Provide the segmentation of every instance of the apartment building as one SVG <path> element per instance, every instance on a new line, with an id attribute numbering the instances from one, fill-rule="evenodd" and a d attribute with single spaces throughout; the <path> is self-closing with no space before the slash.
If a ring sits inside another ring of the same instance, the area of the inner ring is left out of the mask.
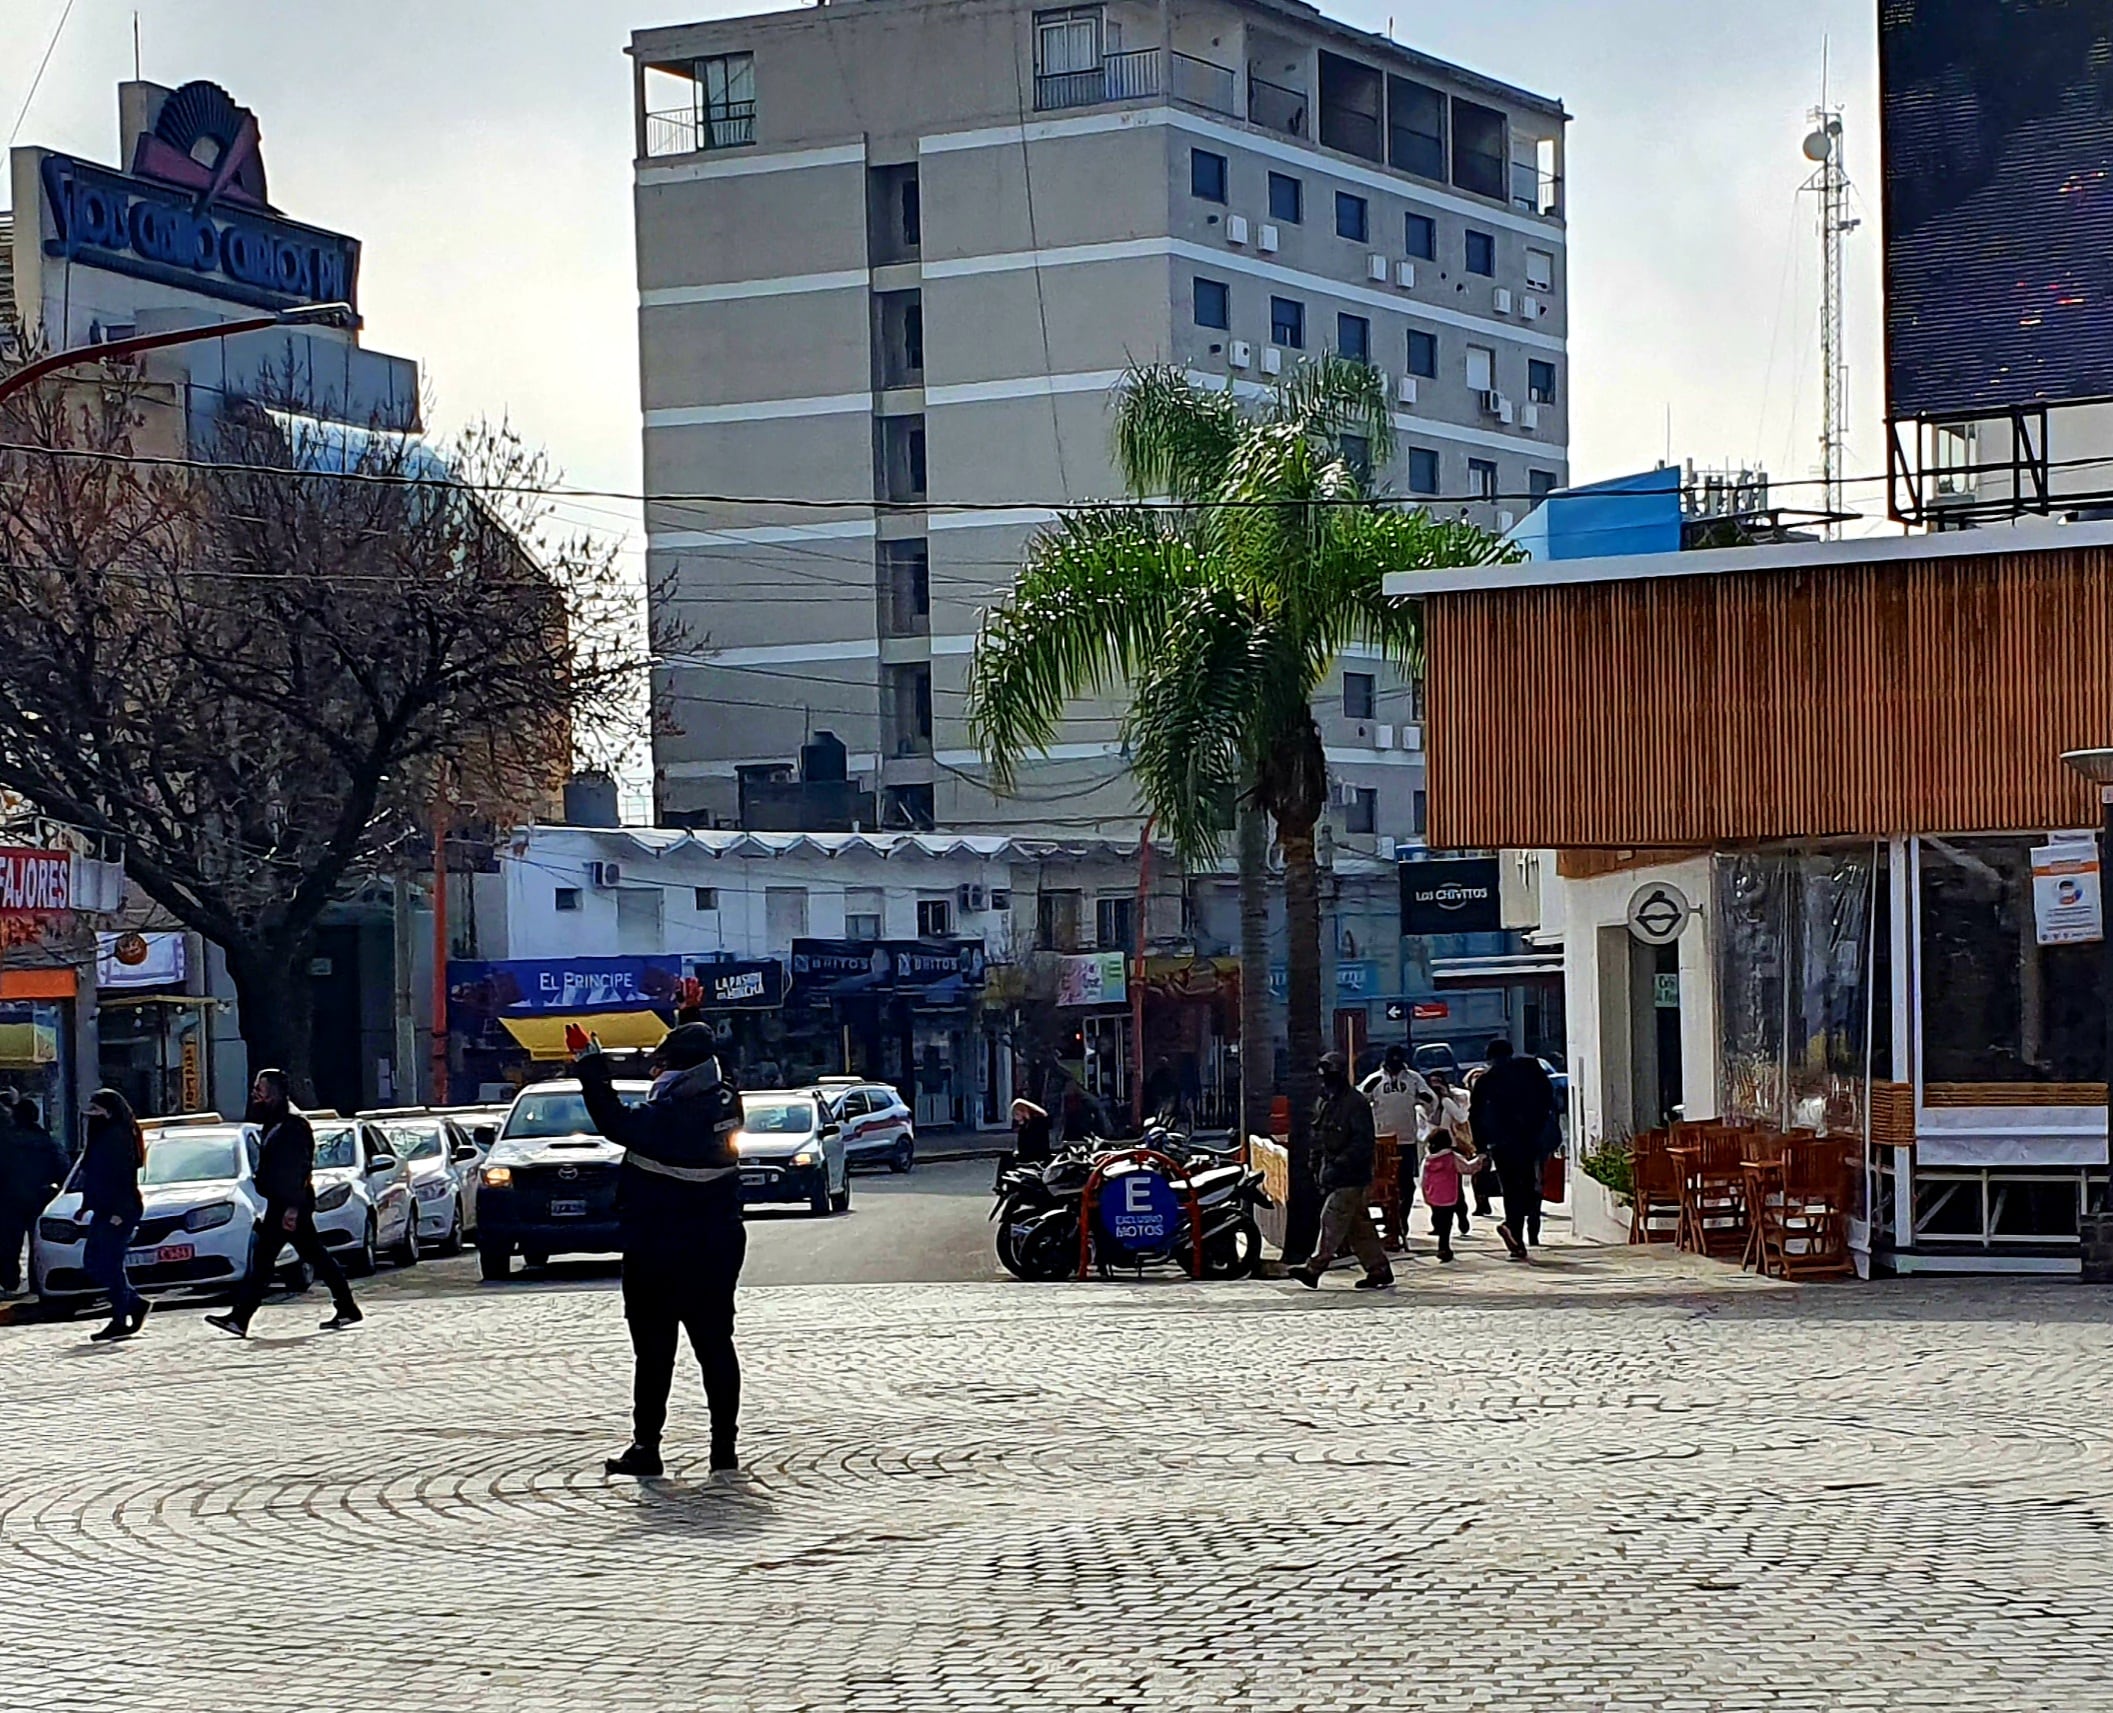
<path id="1" fill-rule="evenodd" d="M 1025 542 L 1062 502 L 1115 495 L 1108 392 L 1130 360 L 1179 363 L 1204 383 L 1257 397 L 1301 358 L 1332 349 L 1367 359 L 1388 375 L 1399 445 L 1378 481 L 1392 494 L 1502 529 L 1568 476 L 1563 111 L 1559 104 L 1345 26 L 1290 0 L 1122 0 L 1052 9 L 1006 0 L 842 0 L 813 8 L 639 32 L 633 39 L 642 399 L 650 566 L 670 728 L 655 740 L 660 821 L 734 825 L 741 781 L 785 775 L 810 730 L 833 729 L 875 791 L 884 827 L 1117 829 L 1136 815 L 1119 743 L 1120 700 L 1082 706 L 1010 798 L 990 794 L 964 724 L 966 676 L 979 613 L 1009 583 Z M 1380 660 L 1346 659 L 1315 708 L 1339 782 L 1333 832 L 1352 849 L 1421 835 L 1424 803 L 1419 694 Z"/>

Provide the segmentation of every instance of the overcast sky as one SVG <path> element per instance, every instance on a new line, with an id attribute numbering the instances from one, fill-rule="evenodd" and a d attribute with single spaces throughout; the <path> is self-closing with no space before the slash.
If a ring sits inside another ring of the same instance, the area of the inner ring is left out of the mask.
<path id="1" fill-rule="evenodd" d="M 145 0 L 137 7 L 145 76 L 166 84 L 212 78 L 259 114 L 273 198 L 290 215 L 360 237 L 367 342 L 422 362 L 442 428 L 479 414 L 508 415 L 581 485 L 635 489 L 639 470 L 626 43 L 631 29 L 755 9 L 738 4 L 621 4 L 606 0 L 371 0 L 347 8 L 289 0 Z M 1781 0 L 1771 7 L 1671 0 L 1330 0 L 1329 10 L 1371 30 L 1563 100 L 1570 114 L 1573 477 L 1583 480 L 1650 466 L 1670 451 L 1704 463 L 1760 460 L 1778 480 L 1809 479 L 1817 462 L 1817 235 L 1800 144 L 1820 88 L 1823 40 L 1831 40 L 1833 91 L 1847 111 L 1850 165 L 1868 225 L 1849 245 L 1852 475 L 1881 469 L 1874 0 Z M 114 160 L 116 84 L 133 73 L 133 6 L 114 0 L 77 0 L 16 139 Z M 13 127 L 65 0 L 0 0 L 0 123 Z M 635 510 L 567 508 L 575 522 L 635 533 Z M 1882 512 L 1880 490 L 1867 486 L 1850 497 Z"/>

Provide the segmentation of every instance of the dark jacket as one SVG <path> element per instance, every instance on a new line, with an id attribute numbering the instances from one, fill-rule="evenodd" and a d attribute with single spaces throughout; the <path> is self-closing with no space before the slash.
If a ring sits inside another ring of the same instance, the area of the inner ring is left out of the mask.
<path id="1" fill-rule="evenodd" d="M 1475 1083 L 1470 1102 L 1470 1118 L 1476 1145 L 1494 1158 L 1529 1160 L 1540 1158 L 1541 1139 L 1557 1109 L 1552 1082 L 1537 1059 L 1516 1055 L 1492 1063 Z"/>
<path id="2" fill-rule="evenodd" d="M 1353 1087 L 1332 1095 L 1323 1092 L 1315 1112 L 1314 1141 L 1320 1157 L 1320 1188 L 1324 1192 L 1368 1186 L 1376 1168 L 1376 1140 L 1373 1116 L 1369 1101 Z"/>
<path id="3" fill-rule="evenodd" d="M 625 1253 L 678 1261 L 696 1252 L 699 1237 L 742 1220 L 742 1201 L 734 1136 L 743 1122 L 739 1095 L 708 1066 L 699 1066 L 656 1088 L 645 1104 L 629 1106 L 612 1087 L 614 1071 L 605 1054 L 588 1054 L 576 1066 L 587 1108 L 598 1133 L 627 1150 L 619 1181 L 619 1212 Z"/>
<path id="4" fill-rule="evenodd" d="M 256 1188 L 271 1203 L 296 1208 L 307 1205 L 313 1194 L 314 1133 L 307 1118 L 290 1108 L 283 1117 L 262 1122 L 262 1145 L 255 1177 Z"/>
<path id="5" fill-rule="evenodd" d="M 57 1193 L 72 1165 L 63 1147 L 42 1128 L 0 1127 L 0 1204 L 30 1212 L 41 1211 Z"/>
<path id="6" fill-rule="evenodd" d="M 137 1220 L 142 1206 L 138 1184 L 139 1158 L 137 1136 L 128 1124 L 95 1115 L 89 1119 L 80 1180 L 83 1213 L 92 1216 L 118 1215 Z"/>

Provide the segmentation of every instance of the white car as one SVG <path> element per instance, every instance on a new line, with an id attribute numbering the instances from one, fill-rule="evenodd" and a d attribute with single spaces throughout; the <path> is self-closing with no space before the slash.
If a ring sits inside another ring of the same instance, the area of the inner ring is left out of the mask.
<path id="1" fill-rule="evenodd" d="M 420 1251 L 410 1168 L 391 1151 L 379 1128 L 359 1120 L 312 1119 L 315 1139 L 314 1171 L 315 1223 L 322 1239 L 356 1277 L 373 1273 L 380 1253 L 387 1251 L 401 1262 L 415 1262 Z"/>
<path id="2" fill-rule="evenodd" d="M 742 1092 L 743 1126 L 735 1137 L 744 1203 L 804 1201 L 815 1215 L 848 1211 L 852 1198 L 843 1133 L 822 1095 L 815 1090 Z"/>
<path id="3" fill-rule="evenodd" d="M 475 1173 L 480 1160 L 478 1149 L 451 1119 L 429 1114 L 409 1117 L 386 1117 L 375 1121 L 391 1153 L 408 1168 L 411 1190 L 415 1201 L 418 1245 L 447 1256 L 462 1252 L 465 1236 L 476 1224 Z"/>
<path id="4" fill-rule="evenodd" d="M 915 1162 L 915 1137 L 913 1113 L 895 1088 L 855 1078 L 821 1078 L 816 1091 L 829 1106 L 830 1115 L 841 1128 L 846 1156 L 852 1164 L 884 1164 L 897 1173 L 909 1173 Z"/>
<path id="5" fill-rule="evenodd" d="M 185 1287 L 233 1286 L 246 1272 L 252 1234 L 266 1207 L 253 1181 L 262 1141 L 255 1125 L 194 1124 L 146 1130 L 146 1159 L 138 1176 L 144 1212 L 128 1253 L 128 1276 L 135 1289 L 146 1292 Z M 37 1221 L 31 1252 L 32 1286 L 44 1302 L 61 1305 L 81 1302 L 100 1294 L 84 1269 L 86 1226 L 80 1219 L 79 1164 Z M 285 1278 L 298 1289 L 309 1283 L 306 1267 L 283 1247 L 278 1261 Z"/>

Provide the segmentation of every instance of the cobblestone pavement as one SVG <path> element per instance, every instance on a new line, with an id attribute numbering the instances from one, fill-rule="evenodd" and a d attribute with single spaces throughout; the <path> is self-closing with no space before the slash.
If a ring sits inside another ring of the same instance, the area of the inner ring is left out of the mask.
<path id="1" fill-rule="evenodd" d="M 82 1709 L 818 1710 L 1345 1709 L 2113 1708 L 2104 1611 L 2113 1576 L 2108 1300 L 2073 1284 L 1916 1283 L 1790 1291 L 1661 1254 L 1559 1250 L 1529 1272 L 1477 1255 L 1450 1269 L 1415 1263 L 1394 1298 L 1287 1284 L 779 1287 L 744 1294 L 748 1478 L 711 1486 L 702 1473 L 702 1401 L 685 1375 L 665 1483 L 606 1481 L 598 1461 L 618 1445 L 628 1358 L 612 1294 L 547 1292 L 391 1303 L 351 1336 L 309 1335 L 322 1303 L 269 1307 L 247 1346 L 170 1312 L 129 1347 L 86 1346 L 87 1324 L 0 1329 L 0 1708 Z"/>

